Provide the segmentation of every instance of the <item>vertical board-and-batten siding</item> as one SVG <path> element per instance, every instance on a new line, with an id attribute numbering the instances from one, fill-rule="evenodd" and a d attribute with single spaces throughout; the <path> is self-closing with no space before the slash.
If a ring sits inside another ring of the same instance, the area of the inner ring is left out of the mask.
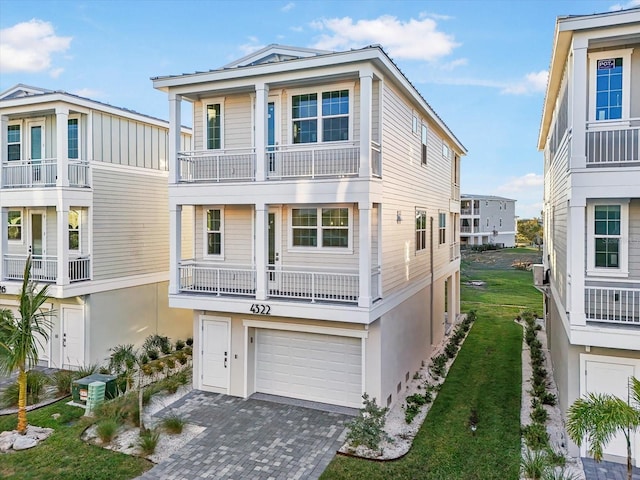
<path id="1" fill-rule="evenodd" d="M 406 98 L 401 96 L 390 84 L 385 83 L 383 89 L 383 173 L 384 177 L 383 230 L 382 246 L 383 252 L 382 279 L 385 296 L 406 286 L 411 282 L 429 274 L 430 268 L 429 250 L 430 234 L 434 243 L 434 270 L 438 269 L 449 263 L 449 248 L 452 226 L 447 224 L 448 239 L 444 244 L 438 245 L 438 213 L 448 213 L 451 188 L 451 159 L 444 158 L 442 154 L 443 139 L 430 121 L 424 118 L 418 119 L 428 124 L 427 153 L 427 166 L 421 164 L 421 141 L 420 128 L 417 133 L 412 133 L 413 106 Z M 427 209 L 427 245 L 425 251 L 415 252 L 415 208 Z M 433 232 L 430 231 L 430 218 L 433 218 Z M 402 220 L 397 222 L 398 211 Z"/>

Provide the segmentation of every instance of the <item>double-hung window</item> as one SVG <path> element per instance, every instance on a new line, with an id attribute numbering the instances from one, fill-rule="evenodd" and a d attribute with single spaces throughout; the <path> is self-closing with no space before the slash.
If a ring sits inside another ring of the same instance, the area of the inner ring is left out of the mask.
<path id="1" fill-rule="evenodd" d="M 205 108 L 206 112 L 206 148 L 210 150 L 218 149 L 222 148 L 222 103 L 207 103 Z"/>
<path id="2" fill-rule="evenodd" d="M 590 84 L 591 92 L 590 121 L 596 121 L 619 120 L 629 118 L 630 114 L 631 78 L 630 74 L 632 49 L 622 49 L 589 53 L 591 76 Z"/>
<path id="3" fill-rule="evenodd" d="M 416 213 L 416 252 L 422 251 L 426 249 L 427 231 L 427 215 L 426 210 L 418 210 L 417 208 Z"/>
<path id="4" fill-rule="evenodd" d="M 68 159 L 79 159 L 79 118 L 68 118 Z"/>
<path id="5" fill-rule="evenodd" d="M 439 213 L 439 244 L 441 245 L 445 243 L 446 241 L 446 214 L 444 213 Z"/>
<path id="6" fill-rule="evenodd" d="M 68 231 L 69 251 L 80 251 L 80 222 L 81 214 L 79 210 L 70 210 L 68 218 Z"/>
<path id="7" fill-rule="evenodd" d="M 588 273 L 592 275 L 628 276 L 627 240 L 628 220 L 628 202 L 608 202 L 604 204 L 588 204 L 588 227 L 587 232 L 588 236 L 587 267 Z"/>
<path id="8" fill-rule="evenodd" d="M 7 160 L 12 161 L 21 160 L 21 128 L 19 124 L 17 125 L 8 125 L 7 138 Z"/>
<path id="9" fill-rule="evenodd" d="M 7 227 L 8 236 L 8 240 L 18 242 L 22 241 L 22 210 L 8 210 L 8 223 Z"/>
<path id="10" fill-rule="evenodd" d="M 206 209 L 205 226 L 205 252 L 207 256 L 221 257 L 223 250 L 223 213 L 221 209 Z"/>
<path id="11" fill-rule="evenodd" d="M 350 236 L 351 215 L 349 207 L 305 207 L 305 208 L 291 208 L 291 246 L 295 248 L 350 249 Z"/>
<path id="12" fill-rule="evenodd" d="M 350 92 L 347 88 L 338 90 L 311 92 L 292 96 L 292 144 L 327 142 L 345 141 L 350 139 Z M 319 98 L 321 102 L 320 107 L 318 103 Z"/>

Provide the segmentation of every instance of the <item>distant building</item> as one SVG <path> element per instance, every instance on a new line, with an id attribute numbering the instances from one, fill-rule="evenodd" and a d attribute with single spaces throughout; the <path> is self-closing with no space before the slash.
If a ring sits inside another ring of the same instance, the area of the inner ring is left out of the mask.
<path id="1" fill-rule="evenodd" d="M 514 247 L 516 235 L 515 204 L 516 200 L 496 196 L 461 194 L 460 241 L 462 246 L 483 245 L 492 244 L 501 247 Z"/>

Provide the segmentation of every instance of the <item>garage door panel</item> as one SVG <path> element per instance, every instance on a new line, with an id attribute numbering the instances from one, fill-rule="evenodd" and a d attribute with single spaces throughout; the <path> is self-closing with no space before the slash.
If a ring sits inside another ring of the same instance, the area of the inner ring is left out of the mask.
<path id="1" fill-rule="evenodd" d="M 357 338 L 300 332 L 259 329 L 257 336 L 256 373 L 256 390 L 261 392 L 328 403 L 359 407 L 361 402 L 362 381 L 361 374 L 361 340 Z"/>

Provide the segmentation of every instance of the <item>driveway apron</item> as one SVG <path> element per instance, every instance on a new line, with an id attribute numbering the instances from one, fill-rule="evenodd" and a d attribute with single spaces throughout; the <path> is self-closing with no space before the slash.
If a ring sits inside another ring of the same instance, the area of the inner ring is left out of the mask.
<path id="1" fill-rule="evenodd" d="M 178 414 L 187 422 L 206 427 L 203 432 L 171 456 L 169 460 L 158 464 L 139 478 L 144 480 L 159 479 L 190 479 L 205 478 L 246 480 L 255 479 L 287 480 L 294 479 L 317 479 L 325 469 L 344 440 L 346 423 L 353 418 L 349 415 L 251 398 L 245 399 L 195 390 L 157 414 L 160 418 L 169 412 Z"/>

